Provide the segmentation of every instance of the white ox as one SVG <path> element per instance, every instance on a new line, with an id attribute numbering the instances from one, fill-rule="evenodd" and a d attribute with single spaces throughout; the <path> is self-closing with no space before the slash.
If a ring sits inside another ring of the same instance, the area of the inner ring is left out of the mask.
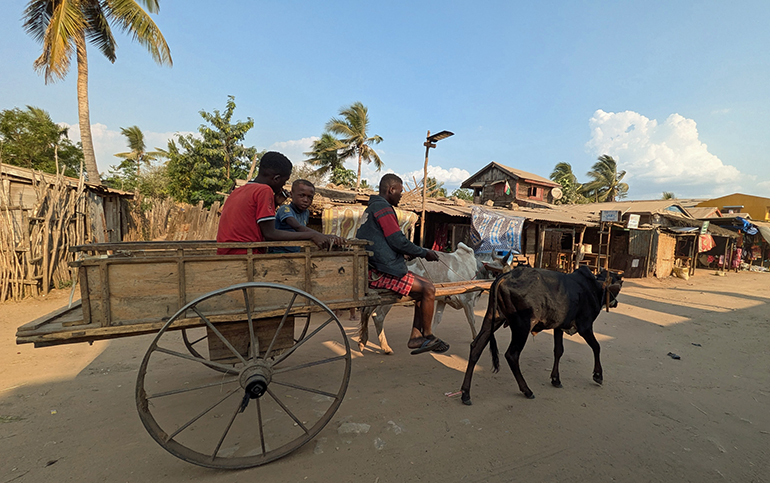
<path id="1" fill-rule="evenodd" d="M 460 242 L 456 251 L 451 253 L 438 252 L 440 261 L 430 262 L 419 258 L 406 263 L 408 270 L 435 283 L 456 282 L 477 279 L 477 274 L 484 273 L 483 266 L 476 260 L 473 249 Z M 481 291 L 463 294 L 446 296 L 436 298 L 436 308 L 434 318 L 434 327 L 440 323 L 444 309 L 447 304 L 456 310 L 463 309 L 470 327 L 474 340 L 476 335 L 474 308 Z M 368 340 L 368 317 L 367 312 L 371 312 L 381 348 L 385 354 L 394 353 L 387 342 L 383 327 L 384 319 L 393 305 L 376 306 L 373 311 L 365 309 L 361 316 L 359 335 L 359 348 L 362 352 Z"/>

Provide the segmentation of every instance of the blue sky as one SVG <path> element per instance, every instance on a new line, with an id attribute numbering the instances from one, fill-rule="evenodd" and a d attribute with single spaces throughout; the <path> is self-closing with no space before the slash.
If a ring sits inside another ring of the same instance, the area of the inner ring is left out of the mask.
<path id="1" fill-rule="evenodd" d="M 224 109 L 228 94 L 236 97 L 235 119 L 254 118 L 255 126 L 246 139 L 248 145 L 282 151 L 296 163 L 338 109 L 360 100 L 370 109 L 371 132 L 385 139 L 377 148 L 388 170 L 409 177 L 422 169 L 426 131 L 452 130 L 455 134 L 430 152 L 431 173 L 451 187 L 492 161 L 548 177 L 556 162 L 569 162 L 581 182 L 599 154 L 611 154 L 628 173 L 629 199 L 659 198 L 662 191 L 672 191 L 679 197 L 711 197 L 737 191 L 770 197 L 770 87 L 770 2 L 627 2 L 487 2 L 233 1 L 161 0 L 161 12 L 154 17 L 170 46 L 175 66 L 159 67 L 141 47 L 119 32 L 116 64 L 111 64 L 94 48 L 89 49 L 91 118 L 100 170 L 118 162 L 111 154 L 127 150 L 119 128 L 138 124 L 152 146 L 162 147 L 174 132 L 194 132 L 201 123 L 200 110 Z M 27 1 L 9 0 L 0 19 L 0 110 L 31 105 L 46 109 L 56 122 L 71 124 L 71 136 L 78 139 L 75 67 L 64 81 L 47 85 L 31 66 L 41 47 L 23 32 L 20 18 Z M 381 174 L 365 168 L 365 176 L 374 184 Z"/>

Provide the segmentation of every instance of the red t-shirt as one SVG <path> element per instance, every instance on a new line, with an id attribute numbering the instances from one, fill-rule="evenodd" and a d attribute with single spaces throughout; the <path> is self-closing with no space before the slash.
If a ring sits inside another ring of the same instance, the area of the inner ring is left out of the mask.
<path id="1" fill-rule="evenodd" d="M 247 183 L 246 185 L 236 188 L 227 199 L 223 207 L 218 227 L 217 242 L 258 242 L 265 240 L 258 223 L 262 221 L 274 220 L 275 216 L 274 192 L 269 185 L 258 183 Z M 247 250 L 238 248 L 217 248 L 217 254 L 246 254 Z M 265 249 L 259 249 L 254 252 L 265 253 Z"/>

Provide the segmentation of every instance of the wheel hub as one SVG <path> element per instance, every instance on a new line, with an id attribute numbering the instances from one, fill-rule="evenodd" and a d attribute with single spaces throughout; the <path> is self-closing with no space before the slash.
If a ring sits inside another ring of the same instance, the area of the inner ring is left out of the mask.
<path id="1" fill-rule="evenodd" d="M 241 386 L 246 392 L 246 396 L 250 399 L 255 399 L 260 397 L 266 392 L 267 388 L 271 381 L 273 372 L 271 367 L 262 360 L 250 364 L 242 370 L 239 376 L 239 382 Z"/>

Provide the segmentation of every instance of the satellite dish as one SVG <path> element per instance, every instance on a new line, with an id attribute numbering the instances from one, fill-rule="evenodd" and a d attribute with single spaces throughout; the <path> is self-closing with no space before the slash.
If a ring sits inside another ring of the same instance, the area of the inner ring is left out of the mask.
<path id="1" fill-rule="evenodd" d="M 561 189 L 557 187 L 553 188 L 552 187 L 551 193 L 553 197 L 554 200 L 558 200 L 562 198 L 563 194 Z"/>

